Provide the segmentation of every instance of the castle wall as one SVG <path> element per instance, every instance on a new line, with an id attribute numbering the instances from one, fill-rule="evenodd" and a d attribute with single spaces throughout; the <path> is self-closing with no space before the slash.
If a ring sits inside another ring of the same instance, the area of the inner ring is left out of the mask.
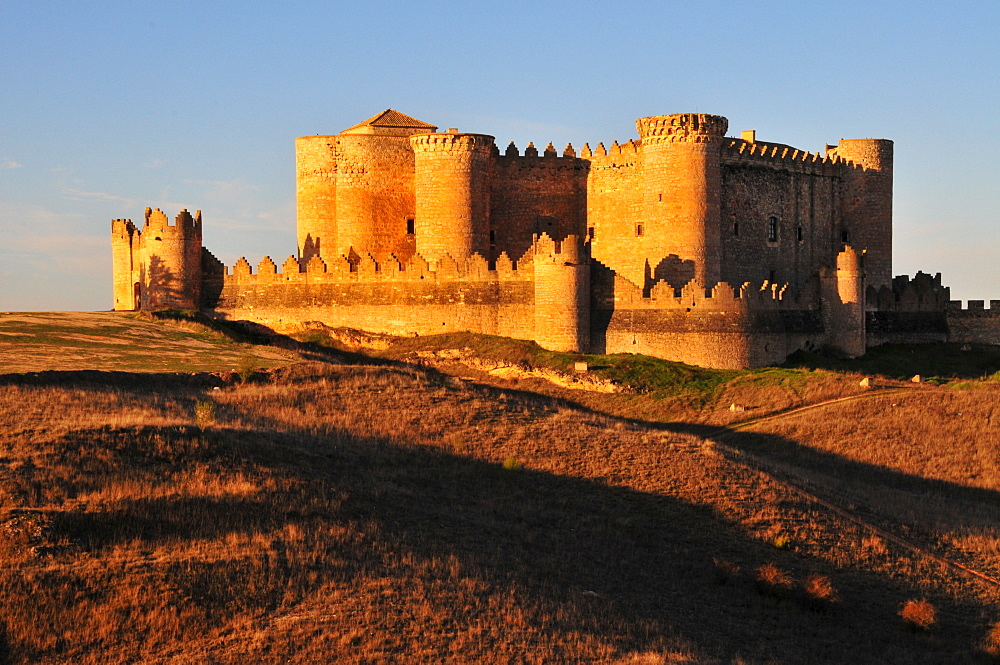
<path id="1" fill-rule="evenodd" d="M 735 291 L 727 284 L 719 283 L 710 292 L 690 282 L 676 296 L 676 290 L 665 282 L 658 282 L 645 297 L 641 288 L 596 263 L 592 277 L 591 348 L 593 353 L 640 353 L 675 361 L 724 369 L 736 369 L 781 363 L 795 350 L 819 348 L 826 342 L 827 335 L 817 301 L 808 294 L 798 300 L 786 300 L 787 293 L 774 286 L 763 290 L 746 285 Z"/>
<path id="2" fill-rule="evenodd" d="M 989 300 L 989 309 L 985 308 L 985 303 L 981 300 L 969 300 L 965 309 L 961 307 L 961 301 L 952 301 L 949 305 L 946 312 L 946 320 L 948 332 L 948 341 L 960 343 L 1000 345 L 1000 300 Z"/>
<path id="3" fill-rule="evenodd" d="M 519 256 L 528 250 L 535 236 L 544 233 L 557 241 L 569 235 L 584 235 L 587 216 L 587 176 L 589 164 L 569 153 L 559 157 L 551 148 L 540 157 L 532 145 L 527 148 L 524 156 L 519 156 L 512 143 L 503 155 L 495 158 L 494 180 L 491 191 L 490 228 L 491 233 L 490 256 L 496 256 L 504 251 L 510 256 Z"/>
<path id="4" fill-rule="evenodd" d="M 379 265 L 367 256 L 353 266 L 343 259 L 327 263 L 316 257 L 302 273 L 294 257 L 287 260 L 279 272 L 269 258 L 261 262 L 255 274 L 244 260 L 223 276 L 221 288 L 213 299 L 203 304 L 210 316 L 233 320 L 248 320 L 282 331 L 294 331 L 302 322 L 309 321 L 404 336 L 467 331 L 526 339 L 534 339 L 534 292 L 532 261 L 521 260 L 521 270 L 513 270 L 510 262 L 500 261 L 496 270 L 490 271 L 484 259 L 476 257 L 462 263 L 443 258 L 435 271 L 418 255 L 403 267 L 389 259 Z"/>
<path id="5" fill-rule="evenodd" d="M 722 168 L 722 273 L 724 281 L 738 283 L 768 280 L 801 285 L 823 267 L 831 267 L 840 246 L 836 220 L 839 192 L 839 176 L 823 169 L 801 168 L 801 164 L 765 160 L 759 161 L 734 159 L 725 161 Z M 771 229 L 772 217 L 776 225 Z"/>
<path id="6" fill-rule="evenodd" d="M 620 145 L 616 141 L 608 150 L 601 142 L 593 152 L 586 146 L 580 155 L 589 162 L 587 187 L 586 212 L 587 233 L 590 237 L 592 256 L 637 284 L 643 284 L 646 279 L 646 261 L 643 253 L 636 252 L 637 226 L 642 220 L 643 163 L 641 145 L 633 141 Z"/>

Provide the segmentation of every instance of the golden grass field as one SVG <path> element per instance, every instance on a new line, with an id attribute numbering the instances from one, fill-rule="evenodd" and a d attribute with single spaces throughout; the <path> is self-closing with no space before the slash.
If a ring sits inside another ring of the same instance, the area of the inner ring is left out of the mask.
<path id="1" fill-rule="evenodd" d="M 698 388 L 644 389 L 632 364 L 632 392 L 598 392 L 556 384 L 521 362 L 521 374 L 492 374 L 482 352 L 440 339 L 437 353 L 414 356 L 413 342 L 385 348 L 372 356 L 314 349 L 296 363 L 287 350 L 239 344 L 192 326 L 143 321 L 165 337 L 195 333 L 221 355 L 214 373 L 98 372 L 81 357 L 75 371 L 0 374 L 0 663 L 611 663 L 615 664 L 990 663 L 1000 648 L 1000 586 L 943 562 L 957 563 L 993 579 L 1000 577 L 1000 383 L 985 378 L 935 386 L 879 379 L 882 388 L 864 392 L 851 371 L 770 370 L 714 376 L 680 368 Z M 232 362 L 249 354 L 263 371 L 235 376 Z M 853 520 L 811 499 L 812 494 L 845 510 Z"/>

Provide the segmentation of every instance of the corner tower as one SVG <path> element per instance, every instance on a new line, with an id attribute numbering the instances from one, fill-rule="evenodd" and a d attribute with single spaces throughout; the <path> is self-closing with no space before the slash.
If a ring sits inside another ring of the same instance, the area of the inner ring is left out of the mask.
<path id="1" fill-rule="evenodd" d="M 482 134 L 460 133 L 456 130 L 445 133 L 432 133 L 413 136 L 410 140 L 415 159 L 416 216 L 415 221 L 416 249 L 426 260 L 436 260 L 449 253 L 454 259 L 464 259 L 477 252 L 485 258 L 489 252 L 489 216 L 494 137 Z"/>
<path id="2" fill-rule="evenodd" d="M 843 222 L 840 240 L 865 251 L 865 267 L 867 283 L 875 288 L 892 287 L 892 217 L 893 163 L 894 141 L 883 139 L 850 139 L 839 141 L 836 147 L 828 150 L 828 155 L 842 158 L 851 162 L 844 177 Z"/>
<path id="3" fill-rule="evenodd" d="M 724 136 L 728 128 L 728 120 L 723 116 L 688 113 L 638 118 L 636 125 L 642 143 L 643 157 L 642 199 L 641 208 L 644 227 L 641 240 L 642 258 L 648 261 L 654 278 L 661 261 L 674 254 L 680 262 L 690 266 L 689 277 L 704 286 L 712 286 L 721 279 L 721 212 L 721 154 Z"/>

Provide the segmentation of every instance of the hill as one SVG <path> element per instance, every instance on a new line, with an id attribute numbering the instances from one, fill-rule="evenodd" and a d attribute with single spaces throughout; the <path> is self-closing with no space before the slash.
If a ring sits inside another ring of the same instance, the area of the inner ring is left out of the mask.
<path id="1" fill-rule="evenodd" d="M 544 363 L 508 358 L 524 374 L 504 377 L 489 370 L 492 359 L 447 341 L 424 340 L 424 348 L 383 351 L 371 360 L 329 352 L 322 361 L 288 363 L 288 350 L 252 348 L 285 357 L 285 365 L 255 375 L 88 372 L 9 374 L 0 377 L 1 519 L 0 622 L 7 663 L 249 662 L 440 663 L 988 663 L 984 640 L 997 615 L 1000 588 L 953 565 L 1000 576 L 996 429 L 1000 392 L 989 380 L 954 388 L 920 386 L 861 393 L 852 374 L 791 369 L 714 377 L 649 392 L 604 392 L 567 387 L 533 373 Z M 937 622 L 929 632 L 914 628 L 898 616 L 902 602 L 925 599 L 934 606 Z M 770 403 L 744 413 L 728 407 L 740 395 L 747 406 L 765 394 L 811 410 L 783 412 Z M 630 399 L 664 418 L 622 417 Z M 589 359 L 598 368 L 643 359 Z M 390 358 L 421 352 L 422 366 Z M 646 380 L 671 384 L 657 369 Z"/>

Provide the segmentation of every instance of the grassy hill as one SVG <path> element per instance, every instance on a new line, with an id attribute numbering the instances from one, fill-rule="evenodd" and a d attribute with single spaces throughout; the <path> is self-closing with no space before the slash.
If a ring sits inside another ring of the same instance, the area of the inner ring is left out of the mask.
<path id="1" fill-rule="evenodd" d="M 569 360 L 493 339 L 382 340 L 376 357 L 311 351 L 312 362 L 272 347 L 247 347 L 214 333 L 185 331 L 162 322 L 135 322 L 168 337 L 190 332 L 239 353 L 281 364 L 241 382 L 221 356 L 209 374 L 78 371 L 0 375 L 0 650 L 6 663 L 677 663 L 990 663 L 988 633 L 1000 618 L 1000 587 L 941 561 L 1000 577 L 1000 446 L 993 420 L 1000 416 L 1000 383 L 978 380 L 943 388 L 880 380 L 888 389 L 863 393 L 853 372 L 791 368 L 720 374 L 636 357 L 590 357 L 592 383 L 574 384 Z M 927 599 L 937 620 L 926 632 L 898 616 L 903 603 Z M 840 506 L 862 521 L 843 516 L 810 495 Z"/>

